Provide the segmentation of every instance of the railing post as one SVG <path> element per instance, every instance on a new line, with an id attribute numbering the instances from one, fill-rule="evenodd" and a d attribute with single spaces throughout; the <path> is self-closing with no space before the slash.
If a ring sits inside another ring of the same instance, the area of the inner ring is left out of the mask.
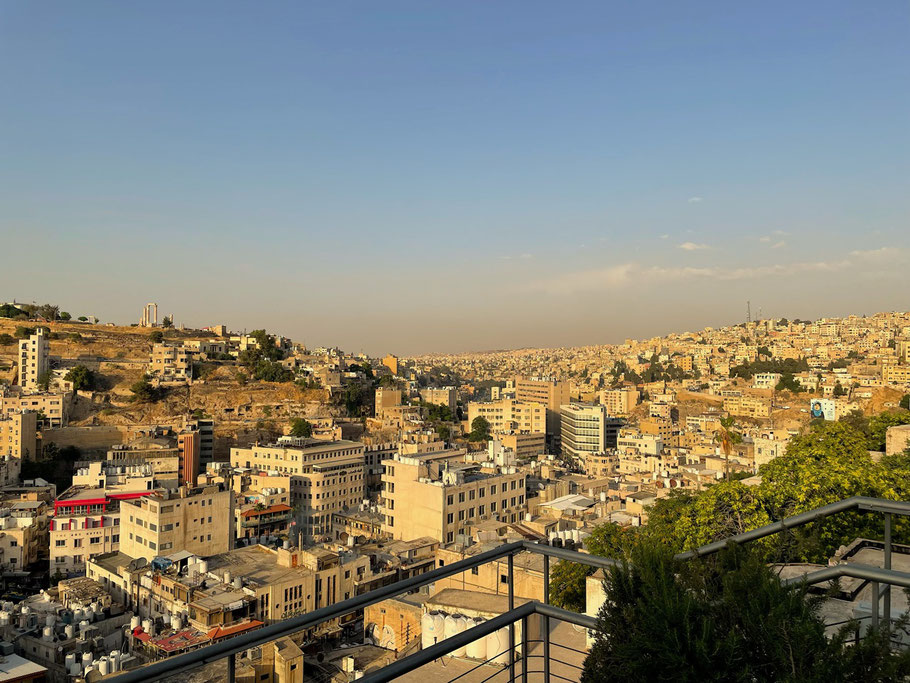
<path id="1" fill-rule="evenodd" d="M 509 677 L 510 683 L 514 683 L 515 679 L 515 623 L 513 620 L 509 625 L 509 636 L 510 640 L 509 653 Z M 509 553 L 507 560 L 508 574 L 508 608 L 510 612 L 514 609 L 514 553 Z"/>
<path id="2" fill-rule="evenodd" d="M 227 656 L 227 683 L 235 683 L 236 679 L 236 661 L 234 653 Z"/>
<path id="3" fill-rule="evenodd" d="M 879 625 L 879 584 L 877 581 L 872 583 L 872 628 L 877 629 Z"/>
<path id="4" fill-rule="evenodd" d="M 891 513 L 885 513 L 884 526 L 884 569 L 889 570 L 892 568 L 892 517 Z M 891 625 L 891 586 L 889 583 L 884 590 L 883 619 L 890 634 Z"/>
<path id="5" fill-rule="evenodd" d="M 522 643 L 522 673 L 521 677 L 522 683 L 528 683 L 528 664 L 529 660 L 528 641 L 528 633 L 529 621 L 528 617 L 522 617 L 522 635 L 521 639 Z"/>
<path id="6" fill-rule="evenodd" d="M 544 683 L 550 683 L 550 639 L 549 616 L 543 615 L 541 618 L 541 625 L 543 633 L 543 667 Z M 543 559 L 544 564 L 543 575 L 544 582 L 543 593 L 543 601 L 548 606 L 550 597 L 549 580 L 550 573 L 549 568 L 550 555 L 544 554 Z"/>

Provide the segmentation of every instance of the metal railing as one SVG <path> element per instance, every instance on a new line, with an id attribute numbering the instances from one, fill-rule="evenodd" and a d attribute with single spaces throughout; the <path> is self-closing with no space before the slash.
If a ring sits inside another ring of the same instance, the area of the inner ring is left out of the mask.
<path id="1" fill-rule="evenodd" d="M 235 681 L 235 655 L 244 651 L 342 617 L 382 601 L 506 557 L 508 567 L 508 611 L 364 676 L 363 683 L 378 683 L 391 680 L 428 663 L 502 628 L 508 628 L 510 641 L 508 672 L 510 681 L 516 681 L 515 624 L 521 620 L 526 627 L 529 616 L 537 615 L 542 619 L 543 672 L 529 672 L 526 665 L 527 649 L 523 647 L 522 679 L 527 680 L 527 673 L 544 673 L 544 681 L 550 681 L 551 644 L 549 621 L 555 619 L 591 629 L 596 626 L 596 618 L 550 606 L 549 583 L 551 558 L 603 569 L 619 564 L 616 560 L 528 541 L 519 541 L 506 544 L 459 561 L 305 614 L 296 616 L 200 649 L 153 663 L 117 676 L 118 683 L 133 683 L 153 681 L 180 674 L 223 659 L 228 660 L 227 682 Z M 891 570 L 891 514 L 910 516 L 910 503 L 862 497 L 853 497 L 676 555 L 678 560 L 688 560 L 716 553 L 730 546 L 757 540 L 847 511 L 881 512 L 885 515 L 884 568 L 855 564 L 841 564 L 787 580 L 786 584 L 803 583 L 813 585 L 843 577 L 852 577 L 872 582 L 873 590 L 873 625 L 878 626 L 878 602 L 886 596 L 884 618 L 890 621 L 890 585 L 910 588 L 910 574 Z M 543 555 L 543 602 L 529 601 L 516 607 L 514 591 L 514 556 L 522 551 Z M 527 638 L 528 628 L 522 628 L 523 639 Z M 878 590 L 881 583 L 886 585 L 886 591 Z"/>

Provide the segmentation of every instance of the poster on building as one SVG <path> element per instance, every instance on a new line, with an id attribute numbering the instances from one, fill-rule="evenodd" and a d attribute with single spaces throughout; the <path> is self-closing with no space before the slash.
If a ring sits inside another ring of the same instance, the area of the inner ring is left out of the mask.
<path id="1" fill-rule="evenodd" d="M 830 399 L 810 399 L 810 414 L 813 419 L 823 419 L 828 421 L 832 421 L 836 420 L 836 408 L 834 400 Z"/>

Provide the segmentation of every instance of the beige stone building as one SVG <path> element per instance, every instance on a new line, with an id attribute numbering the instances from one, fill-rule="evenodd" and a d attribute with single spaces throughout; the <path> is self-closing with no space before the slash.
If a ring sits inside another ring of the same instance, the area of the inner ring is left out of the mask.
<path id="1" fill-rule="evenodd" d="M 204 557 L 226 552 L 233 547 L 234 534 L 233 491 L 218 485 L 191 488 L 184 485 L 174 492 L 156 492 L 138 499 L 121 502 L 121 527 L 120 550 L 128 556 L 136 558 L 143 557 L 148 560 L 182 550 Z"/>
<path id="2" fill-rule="evenodd" d="M 520 401 L 542 403 L 546 408 L 546 431 L 550 447 L 555 450 L 559 443 L 561 425 L 560 410 L 561 406 L 570 402 L 570 386 L 568 382 L 553 378 L 537 377 L 526 378 L 516 377 L 514 381 L 515 393 L 515 398 Z"/>
<path id="3" fill-rule="evenodd" d="M 109 494 L 102 489 L 93 487 L 73 486 L 55 499 L 53 517 L 49 523 L 50 538 L 49 542 L 50 568 L 51 575 L 60 574 L 67 576 L 83 574 L 86 561 L 94 556 L 119 551 L 121 530 L 120 523 L 120 506 L 123 501 L 151 494 L 149 491 L 118 492 Z"/>
<path id="4" fill-rule="evenodd" d="M 314 543 L 317 539 L 332 536 L 332 514 L 347 509 L 357 509 L 364 497 L 365 461 L 364 444 L 352 441 L 323 441 L 303 439 L 297 446 L 272 445 L 247 448 L 235 448 L 231 450 L 231 467 L 257 472 L 263 472 L 276 477 L 285 476 L 290 493 L 291 505 L 298 508 L 298 530 L 303 536 L 303 543 Z"/>
<path id="5" fill-rule="evenodd" d="M 600 403 L 604 405 L 609 415 L 614 416 L 625 416 L 632 412 L 638 403 L 640 393 L 633 387 L 625 387 L 621 388 L 600 391 Z"/>
<path id="6" fill-rule="evenodd" d="M 545 433 L 541 432 L 530 432 L 509 431 L 505 432 L 495 432 L 494 436 L 504 447 L 513 451 L 519 460 L 532 459 L 546 452 L 546 440 Z"/>
<path id="7" fill-rule="evenodd" d="M 37 441 L 36 436 L 37 414 L 30 411 L 23 411 L 6 415 L 0 414 L 0 456 L 8 456 L 22 460 L 37 460 Z"/>
<path id="8" fill-rule="evenodd" d="M 498 433 L 520 431 L 527 432 L 546 433 L 547 425 L 547 410 L 545 404 L 521 401 L 514 399 L 503 399 L 498 401 L 486 402 L 472 402 L 468 404 L 468 430 L 476 418 L 482 416 L 490 423 L 491 432 Z"/>
<path id="9" fill-rule="evenodd" d="M 5 573 L 23 571 L 40 560 L 48 561 L 48 528 L 49 506 L 47 501 L 28 494 L 23 495 L 5 496 L 0 505 L 0 568 Z"/>
<path id="10" fill-rule="evenodd" d="M 42 425 L 53 428 L 65 426 L 67 419 L 67 394 L 60 393 L 22 394 L 14 387 L 0 387 L 0 415 L 11 415 L 27 410 L 43 416 Z"/>
<path id="11" fill-rule="evenodd" d="M 49 360 L 49 344 L 43 328 L 39 328 L 29 338 L 20 340 L 18 357 L 19 369 L 19 384 L 25 391 L 36 392 L 40 389 L 39 385 L 45 374 L 50 369 Z"/>
<path id="12" fill-rule="evenodd" d="M 525 493 L 526 475 L 515 468 L 486 469 L 477 464 L 452 464 L 448 462 L 416 457 L 400 456 L 384 462 L 382 510 L 384 533 L 395 539 L 404 540 L 427 536 L 445 543 L 455 542 L 458 536 L 469 532 L 475 524 L 487 520 L 517 522 L 526 508 Z"/>
<path id="13" fill-rule="evenodd" d="M 731 415 L 738 417 L 761 418 L 769 417 L 771 412 L 770 399 L 760 397 L 746 396 L 732 396 L 724 398 L 723 408 Z"/>
<path id="14" fill-rule="evenodd" d="M 381 363 L 390 370 L 393 375 L 397 375 L 399 371 L 399 359 L 395 356 L 390 354 L 382 359 Z"/>
<path id="15" fill-rule="evenodd" d="M 181 346 L 174 346 L 162 343 L 153 345 L 148 370 L 149 374 L 162 381 L 186 381 L 192 379 L 192 363 L 194 355 L 192 351 Z"/>
<path id="16" fill-rule="evenodd" d="M 447 406 L 454 415 L 457 402 L 457 392 L 455 387 L 449 387 L 431 388 L 420 389 L 419 394 L 422 401 L 426 403 Z"/>

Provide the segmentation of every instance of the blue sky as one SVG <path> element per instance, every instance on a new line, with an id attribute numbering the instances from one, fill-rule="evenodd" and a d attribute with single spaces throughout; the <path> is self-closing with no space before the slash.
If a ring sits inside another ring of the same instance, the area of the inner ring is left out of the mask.
<path id="1" fill-rule="evenodd" d="M 7 254 L 0 269 L 0 299 L 45 300 L 120 323 L 137 319 L 141 305 L 152 300 L 187 324 L 267 328 L 305 341 L 382 354 L 598 343 L 740 321 L 747 298 L 773 316 L 806 317 L 907 308 L 910 199 L 910 7 L 904 2 L 409 2 L 309 3 L 189 2 L 8 2 L 0 5 L 0 233 Z"/>

